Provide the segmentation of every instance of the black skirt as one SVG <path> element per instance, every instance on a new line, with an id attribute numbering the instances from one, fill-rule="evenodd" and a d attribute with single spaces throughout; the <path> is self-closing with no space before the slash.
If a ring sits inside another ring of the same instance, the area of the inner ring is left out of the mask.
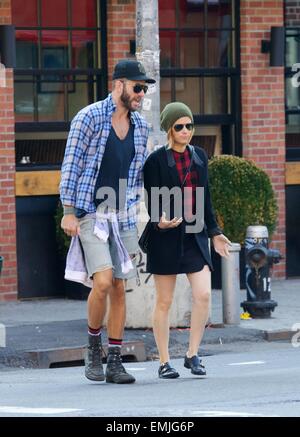
<path id="1" fill-rule="evenodd" d="M 188 273 L 192 273 L 200 271 L 204 268 L 205 265 L 208 265 L 207 261 L 204 258 L 195 238 L 195 234 L 189 233 L 184 235 L 183 249 L 183 253 L 181 257 L 177 266 L 170 266 L 170 270 L 166 270 L 165 265 L 162 272 L 158 269 L 146 269 L 149 273 L 161 275 L 168 275 Z"/>
<path id="2" fill-rule="evenodd" d="M 201 271 L 206 264 L 207 264 L 195 239 L 195 234 L 185 234 L 184 239 L 184 247 L 183 254 L 180 260 L 179 268 L 177 273 L 191 273 Z"/>

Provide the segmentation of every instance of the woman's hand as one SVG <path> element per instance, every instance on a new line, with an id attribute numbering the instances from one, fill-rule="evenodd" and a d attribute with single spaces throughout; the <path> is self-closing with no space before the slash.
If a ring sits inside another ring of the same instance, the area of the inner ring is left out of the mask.
<path id="1" fill-rule="evenodd" d="M 166 214 L 164 211 L 160 220 L 160 221 L 157 226 L 161 229 L 165 229 L 174 228 L 180 225 L 181 222 L 182 224 L 182 217 L 178 219 L 175 217 L 171 220 L 170 221 L 166 220 Z"/>
<path id="2" fill-rule="evenodd" d="M 229 246 L 231 246 L 231 243 L 225 235 L 221 234 L 213 237 L 212 239 L 215 251 L 221 256 L 225 256 L 223 257 L 229 258 L 230 254 L 229 253 Z"/>

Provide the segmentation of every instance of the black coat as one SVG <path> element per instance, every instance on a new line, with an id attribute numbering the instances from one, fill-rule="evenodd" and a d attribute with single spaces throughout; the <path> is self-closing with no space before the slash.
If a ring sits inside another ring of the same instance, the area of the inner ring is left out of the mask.
<path id="1" fill-rule="evenodd" d="M 171 271 L 176 272 L 179 261 L 183 251 L 183 241 L 187 224 L 183 221 L 178 227 L 166 230 L 161 230 L 156 227 L 163 210 L 161 197 L 159 203 L 158 217 L 153 216 L 154 207 L 151 203 L 151 198 L 150 191 L 152 187 L 156 187 L 160 188 L 165 187 L 169 188 L 182 186 L 181 184 L 174 157 L 171 149 L 164 146 L 151 153 L 147 159 L 144 166 L 144 184 L 146 192 L 146 205 L 149 214 L 153 222 L 151 228 L 147 257 L 147 271 L 150 273 L 163 274 L 167 274 Z M 208 161 L 206 153 L 202 148 L 194 147 L 194 162 L 195 168 L 198 174 L 198 186 L 204 188 L 204 226 L 202 231 L 194 234 L 198 245 L 204 258 L 213 271 L 213 268 L 208 246 L 208 238 L 222 233 L 217 224 L 212 206 L 208 184 Z M 167 219 L 174 219 L 174 198 L 172 198 L 169 204 L 170 210 L 170 215 Z M 191 154 L 191 147 L 187 146 Z"/>

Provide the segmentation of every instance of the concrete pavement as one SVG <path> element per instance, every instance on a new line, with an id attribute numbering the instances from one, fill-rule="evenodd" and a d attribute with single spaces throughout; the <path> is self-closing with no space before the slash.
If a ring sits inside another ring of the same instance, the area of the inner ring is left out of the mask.
<path id="1" fill-rule="evenodd" d="M 299 400 L 300 380 L 299 351 L 287 343 L 271 342 L 266 349 L 263 343 L 249 344 L 250 348 L 245 351 L 208 356 L 203 359 L 208 375 L 204 378 L 192 375 L 189 370 L 184 368 L 182 357 L 171 361 L 180 374 L 180 378 L 173 380 L 162 380 L 157 377 L 158 363 L 149 361 L 142 363 L 125 363 L 126 369 L 136 377 L 136 383 L 126 386 L 88 381 L 84 376 L 83 367 L 47 369 L 19 369 L 1 373 L 0 416 L 46 417 L 107 417 L 117 421 L 126 416 L 126 422 L 140 423 L 134 421 L 134 417 L 155 417 L 163 422 L 166 415 L 177 421 L 179 417 L 232 417 L 289 416 L 300 417 Z M 203 421 L 195 430 L 199 436 L 203 430 Z M 245 432 L 243 427 L 239 432 Z M 255 422 L 256 427 L 261 424 Z"/>

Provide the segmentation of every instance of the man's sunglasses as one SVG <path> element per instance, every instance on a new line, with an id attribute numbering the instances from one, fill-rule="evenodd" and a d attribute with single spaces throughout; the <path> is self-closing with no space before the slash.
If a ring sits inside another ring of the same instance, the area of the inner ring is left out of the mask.
<path id="1" fill-rule="evenodd" d="M 133 89 L 134 93 L 138 94 L 142 91 L 143 91 L 145 95 L 146 94 L 148 90 L 148 86 L 147 85 L 137 84 L 133 86 Z"/>
<path id="2" fill-rule="evenodd" d="M 138 94 L 142 91 L 143 91 L 145 95 L 146 94 L 148 90 L 148 86 L 147 85 L 137 84 L 133 86 L 133 89 L 134 93 Z M 122 83 L 125 83 L 125 80 L 121 80 Z"/>
<path id="3" fill-rule="evenodd" d="M 194 124 L 192 123 L 188 123 L 186 124 L 175 124 L 174 126 L 174 130 L 177 132 L 181 131 L 185 126 L 187 130 L 192 131 L 194 127 Z"/>

